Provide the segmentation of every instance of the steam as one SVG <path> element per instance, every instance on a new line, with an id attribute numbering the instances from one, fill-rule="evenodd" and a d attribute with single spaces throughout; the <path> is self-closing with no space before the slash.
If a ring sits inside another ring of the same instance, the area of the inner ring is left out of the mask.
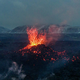
<path id="1" fill-rule="evenodd" d="M 0 80 L 2 80 L 6 78 L 9 78 L 7 77 L 13 73 L 17 75 L 17 78 L 13 77 L 11 77 L 11 80 L 23 80 L 26 76 L 22 71 L 22 66 L 21 64 L 20 68 L 16 62 L 12 62 L 12 66 L 8 68 L 8 71 L 6 73 L 0 74 Z"/>
<path id="2" fill-rule="evenodd" d="M 62 33 L 63 29 L 62 27 L 59 27 L 55 25 L 50 25 L 49 28 L 47 37 L 48 41 L 47 45 L 48 44 L 51 42 L 54 44 L 61 36 L 61 31 Z"/>
<path id="3" fill-rule="evenodd" d="M 62 35 L 60 34 L 63 32 L 64 28 L 62 26 L 52 25 L 48 26 L 42 25 L 44 26 L 36 27 L 39 29 L 37 30 L 41 32 L 41 30 L 45 30 L 44 33 L 46 32 L 47 43 L 45 43 L 45 45 L 49 45 L 50 43 L 55 44 L 56 41 L 60 38 L 61 38 Z"/>

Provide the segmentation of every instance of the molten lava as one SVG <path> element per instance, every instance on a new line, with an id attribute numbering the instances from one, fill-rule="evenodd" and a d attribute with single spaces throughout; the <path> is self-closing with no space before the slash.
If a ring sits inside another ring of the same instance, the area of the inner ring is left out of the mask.
<path id="1" fill-rule="evenodd" d="M 25 49 L 29 49 L 33 46 L 36 46 L 40 44 L 45 44 L 47 40 L 46 39 L 46 33 L 38 33 L 38 32 L 37 28 L 33 28 L 29 29 L 27 28 L 28 39 L 29 39 L 30 44 L 29 44 L 25 47 L 23 48 Z"/>

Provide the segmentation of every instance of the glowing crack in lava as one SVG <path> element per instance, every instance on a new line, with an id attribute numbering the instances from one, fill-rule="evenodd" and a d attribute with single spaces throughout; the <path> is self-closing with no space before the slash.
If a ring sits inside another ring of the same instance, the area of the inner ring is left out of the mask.
<path id="1" fill-rule="evenodd" d="M 38 32 L 37 28 L 30 28 L 32 29 L 27 28 L 27 32 L 29 41 L 30 44 L 29 44 L 25 47 L 22 49 L 29 49 L 33 46 L 36 46 L 40 44 L 45 44 L 47 40 L 46 39 L 46 33 L 38 33 Z"/>

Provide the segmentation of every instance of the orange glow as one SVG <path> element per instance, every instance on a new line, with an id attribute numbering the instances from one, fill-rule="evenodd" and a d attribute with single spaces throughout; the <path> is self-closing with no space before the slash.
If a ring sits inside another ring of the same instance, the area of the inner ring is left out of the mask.
<path id="1" fill-rule="evenodd" d="M 55 61 L 55 59 L 53 58 L 50 59 Z"/>
<path id="2" fill-rule="evenodd" d="M 29 43 L 26 47 L 23 48 L 25 49 L 29 49 L 33 46 L 36 46 L 40 44 L 45 44 L 46 42 L 46 33 L 38 33 L 38 32 L 37 28 L 33 28 L 29 29 L 27 27 L 27 32 L 29 41 L 30 45 Z"/>

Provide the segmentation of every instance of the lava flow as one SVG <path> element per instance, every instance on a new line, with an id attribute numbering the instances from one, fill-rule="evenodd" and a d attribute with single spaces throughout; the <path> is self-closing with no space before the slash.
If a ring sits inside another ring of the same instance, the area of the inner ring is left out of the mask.
<path id="1" fill-rule="evenodd" d="M 40 33 L 39 35 L 37 28 L 33 28 L 29 29 L 27 28 L 28 39 L 29 39 L 30 44 L 29 44 L 25 47 L 22 49 L 29 49 L 33 46 L 36 46 L 40 44 L 45 44 L 47 40 L 46 39 L 46 33 Z"/>

